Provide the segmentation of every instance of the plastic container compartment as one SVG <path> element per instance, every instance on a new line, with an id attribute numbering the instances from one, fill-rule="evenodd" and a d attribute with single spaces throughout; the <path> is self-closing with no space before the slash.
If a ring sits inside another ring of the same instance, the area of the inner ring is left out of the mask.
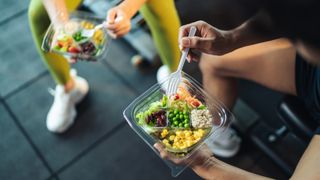
<path id="1" fill-rule="evenodd" d="M 69 14 L 69 20 L 66 26 L 64 27 L 57 33 L 54 28 L 52 24 L 48 28 L 43 40 L 42 45 L 42 49 L 46 52 L 52 52 L 60 54 L 66 57 L 74 57 L 81 60 L 92 61 L 98 60 L 101 56 L 105 54 L 107 49 L 108 44 L 111 38 L 107 34 L 106 29 L 102 28 L 95 32 L 95 34 L 90 38 L 80 37 L 76 37 L 76 33 L 80 32 L 84 29 L 91 29 L 95 26 L 99 24 L 103 23 L 104 19 L 94 16 L 95 15 L 87 12 L 75 11 Z M 73 47 L 73 50 L 68 48 Z"/>
<path id="2" fill-rule="evenodd" d="M 202 89 L 200 84 L 186 73 L 183 73 L 183 80 L 180 85 L 205 106 L 211 116 L 210 123 L 210 127 L 203 128 L 205 131 L 202 137 L 194 144 L 183 149 L 172 148 L 174 144 L 170 144 L 171 146 L 166 145 L 161 137 L 161 133 L 164 129 L 168 130 L 169 134 L 166 138 L 173 132 L 188 130 L 198 130 L 201 128 L 188 127 L 190 128 L 178 127 L 172 127 L 168 118 L 170 109 L 173 109 L 169 102 L 165 107 L 160 107 L 166 111 L 166 125 L 161 127 L 155 127 L 151 125 L 139 123 L 139 118 L 136 116 L 141 112 L 145 112 L 150 108 L 150 104 L 161 100 L 165 94 L 165 90 L 169 80 L 169 77 L 160 84 L 155 84 L 149 89 L 137 98 L 125 109 L 123 113 L 126 120 L 131 127 L 149 146 L 154 152 L 160 156 L 158 151 L 154 147 L 154 143 L 160 143 L 164 146 L 166 151 L 171 154 L 173 158 L 181 160 L 189 158 L 204 142 L 210 136 L 210 141 L 222 134 L 225 129 L 229 127 L 230 123 L 234 117 L 221 103 L 214 99 L 210 98 L 206 92 Z M 171 161 L 165 159 L 164 161 L 171 169 L 171 175 L 175 177 L 179 175 L 188 165 L 188 164 L 181 165 L 175 164 Z M 191 118 L 189 118 L 189 123 L 191 126 Z"/>

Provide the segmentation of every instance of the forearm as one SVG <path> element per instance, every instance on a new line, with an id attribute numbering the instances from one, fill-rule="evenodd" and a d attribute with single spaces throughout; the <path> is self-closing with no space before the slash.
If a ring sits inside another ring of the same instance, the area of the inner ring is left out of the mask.
<path id="1" fill-rule="evenodd" d="M 65 23 L 68 19 L 68 14 L 65 2 L 63 1 L 65 0 L 43 0 L 43 3 L 46 10 L 50 18 L 50 19 L 54 25 L 56 27 L 60 25 Z"/>
<path id="2" fill-rule="evenodd" d="M 212 157 L 205 163 L 201 165 L 193 166 L 192 167 L 195 173 L 196 173 L 201 177 L 205 179 L 227 179 L 225 180 L 232 179 L 238 179 L 236 180 L 247 179 L 245 180 L 252 179 L 256 180 L 259 179 L 269 179 L 269 178 L 254 174 L 238 168 L 230 165 L 219 160 L 213 157 Z"/>
<path id="3" fill-rule="evenodd" d="M 125 0 L 118 6 L 121 8 L 126 12 L 127 12 L 127 14 L 130 19 L 132 18 L 135 13 L 136 15 L 136 13 L 145 2 L 147 2 L 147 0 Z"/>
<path id="4" fill-rule="evenodd" d="M 230 31 L 231 37 L 232 35 L 232 44 L 234 45 L 233 49 L 237 49 L 246 46 L 279 38 L 281 38 L 279 34 L 275 33 L 273 25 L 272 26 L 272 21 L 268 15 L 262 11 L 260 11 L 260 12 L 236 28 Z"/>
<path id="5" fill-rule="evenodd" d="M 308 147 L 304 153 L 297 166 L 292 177 L 292 179 L 311 179 L 309 180 L 316 179 L 320 179 L 319 163 L 320 161 L 320 135 L 315 135 L 312 139 Z"/>

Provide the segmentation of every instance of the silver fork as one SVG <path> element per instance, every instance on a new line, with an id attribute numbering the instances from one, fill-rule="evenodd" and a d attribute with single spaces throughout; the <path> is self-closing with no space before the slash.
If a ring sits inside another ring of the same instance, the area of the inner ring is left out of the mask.
<path id="1" fill-rule="evenodd" d="M 189 48 L 186 48 L 183 52 L 181 57 L 180 60 L 179 65 L 177 71 L 173 72 L 169 77 L 169 81 L 167 84 L 167 89 L 166 94 L 169 96 L 176 94 L 177 92 L 178 87 L 182 79 L 182 74 L 181 76 L 182 69 L 184 65 L 186 58 L 189 52 Z M 195 35 L 196 31 L 196 27 L 192 26 L 190 29 L 188 36 L 189 37 L 191 37 Z"/>
<path id="2" fill-rule="evenodd" d="M 105 22 L 96 26 L 92 29 L 83 29 L 82 31 L 82 35 L 90 39 L 91 37 L 92 39 L 92 37 L 97 30 L 103 28 L 105 26 Z"/>
<path id="3" fill-rule="evenodd" d="M 108 23 L 105 21 L 104 22 L 98 25 L 97 25 L 92 29 L 83 29 L 82 34 L 84 36 L 90 39 L 94 34 L 97 30 L 102 28 L 106 26 L 105 25 Z M 117 23 L 123 19 L 123 16 L 119 16 L 115 19 L 114 23 Z"/>

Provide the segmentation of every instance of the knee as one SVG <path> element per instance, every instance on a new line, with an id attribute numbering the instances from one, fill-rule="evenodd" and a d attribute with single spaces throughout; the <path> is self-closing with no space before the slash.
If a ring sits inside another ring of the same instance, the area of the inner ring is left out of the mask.
<path id="1" fill-rule="evenodd" d="M 214 75 L 217 76 L 222 75 L 225 70 L 224 65 L 224 57 L 222 56 L 216 56 L 204 54 L 201 57 L 201 59 L 199 65 L 201 71 L 204 76 L 206 75 L 210 75 L 210 76 Z"/>
<path id="2" fill-rule="evenodd" d="M 39 15 L 40 14 L 36 12 L 39 12 L 40 6 L 41 8 L 40 4 L 33 0 L 31 0 L 30 5 L 29 3 L 28 13 L 28 17 L 30 22 L 34 22 L 37 18 Z"/>

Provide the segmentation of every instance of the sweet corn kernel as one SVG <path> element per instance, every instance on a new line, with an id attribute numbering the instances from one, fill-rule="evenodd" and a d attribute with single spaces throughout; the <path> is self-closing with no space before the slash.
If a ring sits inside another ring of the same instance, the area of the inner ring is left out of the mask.
<path id="1" fill-rule="evenodd" d="M 188 147 L 192 146 L 192 142 L 189 140 L 186 141 L 186 146 Z"/>
<path id="2" fill-rule="evenodd" d="M 181 131 L 177 131 L 176 134 L 178 136 L 182 135 L 181 134 Z"/>
<path id="3" fill-rule="evenodd" d="M 191 136 L 191 133 L 189 132 L 187 132 L 185 133 L 186 137 L 187 137 Z"/>
<path id="4" fill-rule="evenodd" d="M 171 135 L 169 138 L 170 141 L 174 141 L 175 137 L 174 135 Z"/>
<path id="5" fill-rule="evenodd" d="M 185 137 L 185 133 L 183 132 L 181 132 L 180 135 L 181 138 L 184 138 Z"/>
<path id="6" fill-rule="evenodd" d="M 165 128 L 161 133 L 161 137 L 163 138 L 167 136 L 168 132 L 167 128 L 166 130 Z"/>
<path id="7" fill-rule="evenodd" d="M 165 138 L 162 142 L 166 144 L 167 143 L 168 143 L 170 142 L 166 139 Z"/>

